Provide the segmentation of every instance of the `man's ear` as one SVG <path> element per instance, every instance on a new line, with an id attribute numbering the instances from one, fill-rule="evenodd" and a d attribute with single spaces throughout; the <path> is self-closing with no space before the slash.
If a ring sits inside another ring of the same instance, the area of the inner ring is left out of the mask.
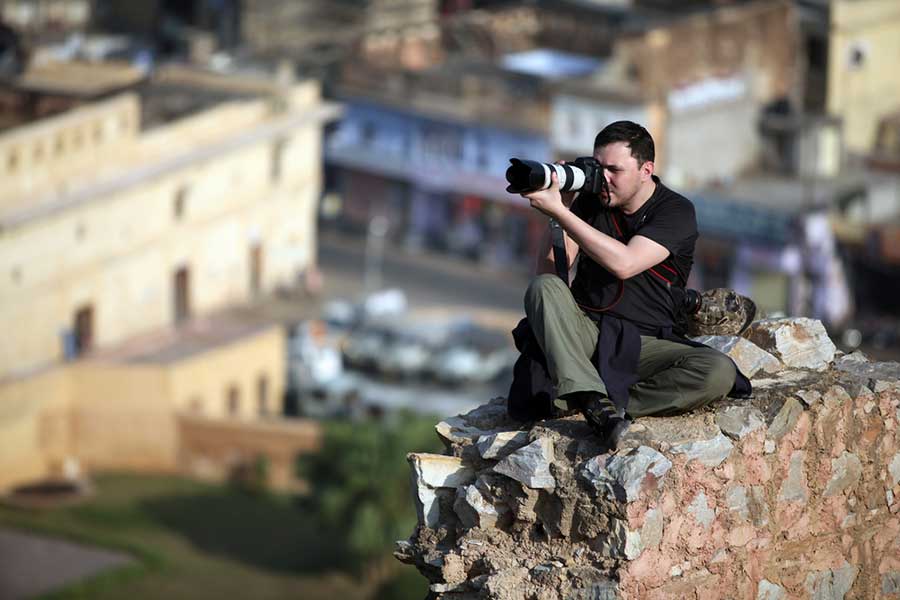
<path id="1" fill-rule="evenodd" d="M 646 161 L 640 166 L 641 177 L 641 181 L 645 182 L 651 179 L 652 175 L 653 175 L 655 166 L 653 161 Z"/>

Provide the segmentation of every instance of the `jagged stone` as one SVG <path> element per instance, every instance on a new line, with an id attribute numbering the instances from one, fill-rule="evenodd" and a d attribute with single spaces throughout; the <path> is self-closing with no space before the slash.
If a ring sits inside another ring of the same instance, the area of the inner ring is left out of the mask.
<path id="1" fill-rule="evenodd" d="M 900 571 L 893 571 L 885 573 L 882 577 L 881 586 L 881 593 L 885 596 L 896 595 L 900 595 Z"/>
<path id="2" fill-rule="evenodd" d="M 858 568 L 845 562 L 842 567 L 809 574 L 806 579 L 806 587 L 812 600 L 842 600 L 851 588 L 859 572 Z"/>
<path id="3" fill-rule="evenodd" d="M 900 453 L 894 454 L 894 456 L 889 465 L 889 472 L 891 476 L 891 482 L 892 487 L 897 485 L 900 481 Z"/>
<path id="4" fill-rule="evenodd" d="M 743 521 L 749 521 L 750 516 L 747 492 L 745 487 L 740 485 L 736 485 L 729 488 L 726 492 L 726 502 L 729 510 L 737 514 L 738 518 Z"/>
<path id="5" fill-rule="evenodd" d="M 787 399 L 770 426 L 767 432 L 767 437 L 776 441 L 778 441 L 793 429 L 803 411 L 803 405 L 795 398 L 791 397 Z"/>
<path id="6" fill-rule="evenodd" d="M 468 425 L 462 417 L 458 416 L 454 416 L 438 423 L 434 428 L 440 437 L 451 444 L 458 443 L 471 443 L 478 438 L 487 434 L 479 428 Z"/>
<path id="7" fill-rule="evenodd" d="M 494 472 L 500 473 L 518 481 L 529 488 L 538 489 L 551 489 L 555 487 L 556 483 L 550 472 L 549 467 L 553 459 L 553 443 L 548 437 L 540 438 L 511 454 L 493 467 Z"/>
<path id="8" fill-rule="evenodd" d="M 475 485 L 467 485 L 457 488 L 457 495 L 453 507 L 462 524 L 467 528 L 484 528 L 494 527 L 499 516 L 499 512 L 485 497 Z"/>
<path id="9" fill-rule="evenodd" d="M 757 600 L 783 600 L 787 598 L 787 593 L 784 588 L 767 580 L 764 579 L 759 582 L 757 594 Z"/>
<path id="10" fill-rule="evenodd" d="M 688 512 L 692 514 L 697 522 L 705 528 L 709 527 L 715 517 L 715 512 L 708 506 L 708 499 L 705 493 L 701 491 L 695 497 L 693 501 L 688 508 Z"/>
<path id="11" fill-rule="evenodd" d="M 462 460 L 456 457 L 424 453 L 411 453 L 406 456 L 411 468 L 411 481 L 419 524 L 432 528 L 438 525 L 440 508 L 436 488 L 455 488 L 471 481 L 475 477 L 472 469 L 463 465 Z"/>
<path id="12" fill-rule="evenodd" d="M 862 475 L 862 465 L 858 457 L 854 454 L 844 451 L 838 458 L 832 459 L 831 463 L 832 467 L 832 476 L 828 483 L 824 492 L 824 497 L 829 497 L 835 495 L 856 484 Z"/>
<path id="13" fill-rule="evenodd" d="M 886 383 L 892 383 L 900 380 L 900 363 L 896 362 L 874 362 L 870 361 L 859 352 L 855 352 L 835 360 L 835 368 L 869 380 L 883 381 Z"/>
<path id="14" fill-rule="evenodd" d="M 804 463 L 805 456 L 805 452 L 799 450 L 793 452 L 790 458 L 788 470 L 788 475 L 784 481 L 781 488 L 779 499 L 789 502 L 805 502 L 807 499 L 807 487 Z"/>
<path id="15" fill-rule="evenodd" d="M 672 466 L 671 461 L 657 451 L 647 446 L 640 446 L 624 456 L 618 455 L 610 457 L 606 464 L 606 470 L 625 491 L 627 501 L 633 501 L 638 498 L 643 484 L 648 474 L 653 475 L 657 481 L 661 480 Z"/>
<path id="16" fill-rule="evenodd" d="M 455 488 L 474 480 L 474 471 L 463 463 L 462 459 L 457 457 L 426 453 L 411 453 L 406 457 L 410 463 L 418 483 L 426 485 L 432 488 Z"/>
<path id="17" fill-rule="evenodd" d="M 716 437 L 706 440 L 702 440 L 683 444 L 679 444 L 672 447 L 672 452 L 687 455 L 689 460 L 698 460 L 707 467 L 715 467 L 722 463 L 729 455 L 734 446 L 731 440 L 720 432 Z"/>
<path id="18" fill-rule="evenodd" d="M 761 370 L 768 373 L 776 373 L 783 368 L 781 362 L 771 354 L 765 351 L 751 341 L 739 336 L 701 336 L 694 339 L 699 342 L 716 349 L 732 358 L 739 370 L 750 379 Z"/>
<path id="19" fill-rule="evenodd" d="M 489 435 L 479 437 L 476 444 L 478 451 L 482 458 L 489 459 L 500 458 L 509 454 L 528 444 L 528 431 L 505 431 Z"/>
<path id="20" fill-rule="evenodd" d="M 825 370 L 834 357 L 836 348 L 820 321 L 807 318 L 795 318 L 791 319 L 774 319 L 759 321 L 752 324 L 744 334 L 744 337 L 782 361 L 786 367 L 819 370 Z"/>
<path id="21" fill-rule="evenodd" d="M 814 390 L 800 390 L 795 394 L 807 408 L 811 406 L 822 399 L 822 397 L 820 393 Z"/>
<path id="22" fill-rule="evenodd" d="M 716 422 L 723 433 L 733 440 L 739 440 L 754 431 L 764 426 L 765 422 L 764 418 L 760 410 L 752 406 L 730 406 L 719 411 L 716 415 Z"/>

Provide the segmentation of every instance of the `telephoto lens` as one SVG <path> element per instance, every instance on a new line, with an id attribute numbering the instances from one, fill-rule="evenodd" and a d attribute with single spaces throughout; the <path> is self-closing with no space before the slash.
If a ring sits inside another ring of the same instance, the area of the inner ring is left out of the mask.
<path id="1" fill-rule="evenodd" d="M 510 193 L 525 193 L 549 188 L 552 183 L 551 173 L 556 172 L 560 191 L 572 191 L 581 189 L 585 182 L 586 175 L 584 170 L 572 164 L 553 164 L 515 158 L 510 158 L 511 165 L 506 172 L 506 178 L 510 185 L 505 190 Z"/>

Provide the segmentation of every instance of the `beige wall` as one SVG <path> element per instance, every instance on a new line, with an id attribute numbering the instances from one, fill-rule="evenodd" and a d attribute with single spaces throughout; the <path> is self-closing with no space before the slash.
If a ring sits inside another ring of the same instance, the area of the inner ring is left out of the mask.
<path id="1" fill-rule="evenodd" d="M 154 471 L 178 470 L 181 443 L 177 422 L 177 413 L 195 411 L 191 404 L 194 398 L 204 399 L 204 416 L 237 425 L 257 422 L 257 395 L 259 376 L 266 375 L 270 410 L 276 415 L 281 413 L 285 370 L 284 333 L 280 327 L 270 326 L 220 346 L 167 363 L 120 363 L 95 360 L 75 362 L 16 380 L 0 383 L 0 490 L 45 477 L 62 475 L 64 462 L 74 459 L 81 468 L 88 471 L 111 469 Z M 226 393 L 229 385 L 237 385 L 242 400 L 240 414 L 230 415 L 227 410 Z"/>
<path id="2" fill-rule="evenodd" d="M 170 368 L 171 395 L 177 411 L 215 418 L 232 418 L 251 420 L 261 416 L 259 399 L 260 379 L 265 378 L 267 413 L 271 415 L 282 413 L 286 368 L 286 354 L 284 331 L 278 327 L 272 327 L 244 341 L 241 345 L 217 348 L 179 362 Z M 231 388 L 237 389 L 239 401 L 236 414 L 230 412 L 227 397 Z"/>
<path id="3" fill-rule="evenodd" d="M 835 0 L 831 6 L 831 33 L 829 45 L 829 64 L 827 102 L 827 113 L 843 117 L 844 140 L 849 151 L 864 153 L 872 149 L 879 119 L 888 114 L 900 110 L 900 71 L 897 63 L 900 56 L 900 3 L 895 0 Z M 864 60 L 857 66 L 852 65 L 850 58 L 855 48 L 862 49 Z"/>
<path id="4" fill-rule="evenodd" d="M 189 268 L 192 313 L 201 314 L 227 305 L 245 302 L 251 297 L 251 246 L 262 245 L 262 291 L 295 283 L 297 274 L 315 258 L 314 216 L 321 183 L 320 156 L 321 116 L 300 117 L 320 108 L 316 86 L 298 85 L 286 106 L 295 108 L 279 114 L 268 114 L 264 100 L 227 104 L 201 115 L 152 131 L 133 147 L 125 148 L 118 173 L 107 164 L 105 175 L 86 188 L 57 192 L 73 203 L 68 208 L 23 220 L 0 230 L 0 327 L 6 333 L 0 345 L 0 378 L 63 358 L 62 334 L 73 327 L 75 312 L 83 305 L 93 306 L 95 346 L 108 346 L 135 335 L 172 325 L 174 318 L 174 272 L 182 266 Z M 282 146 L 280 175 L 273 178 L 276 145 Z M 116 114 L 132 101 L 126 98 L 107 107 Z M 180 194 L 185 205 L 181 217 L 176 216 L 175 203 Z"/>

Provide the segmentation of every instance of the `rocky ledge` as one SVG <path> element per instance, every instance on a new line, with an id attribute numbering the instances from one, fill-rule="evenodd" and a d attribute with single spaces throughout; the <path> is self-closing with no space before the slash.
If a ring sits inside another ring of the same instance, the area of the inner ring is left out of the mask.
<path id="1" fill-rule="evenodd" d="M 744 400 L 727 399 L 697 413 L 674 417 L 637 419 L 615 453 L 605 453 L 580 416 L 575 414 L 526 426 L 508 419 L 502 398 L 436 425 L 447 454 L 409 454 L 419 524 L 409 539 L 397 543 L 396 557 L 417 567 L 430 581 L 431 599 L 541 599 L 748 598 L 760 600 L 900 597 L 900 364 L 871 362 L 859 353 L 840 355 L 819 322 L 807 319 L 758 321 L 740 338 L 709 338 L 704 341 L 730 354 L 754 383 L 754 397 Z"/>

